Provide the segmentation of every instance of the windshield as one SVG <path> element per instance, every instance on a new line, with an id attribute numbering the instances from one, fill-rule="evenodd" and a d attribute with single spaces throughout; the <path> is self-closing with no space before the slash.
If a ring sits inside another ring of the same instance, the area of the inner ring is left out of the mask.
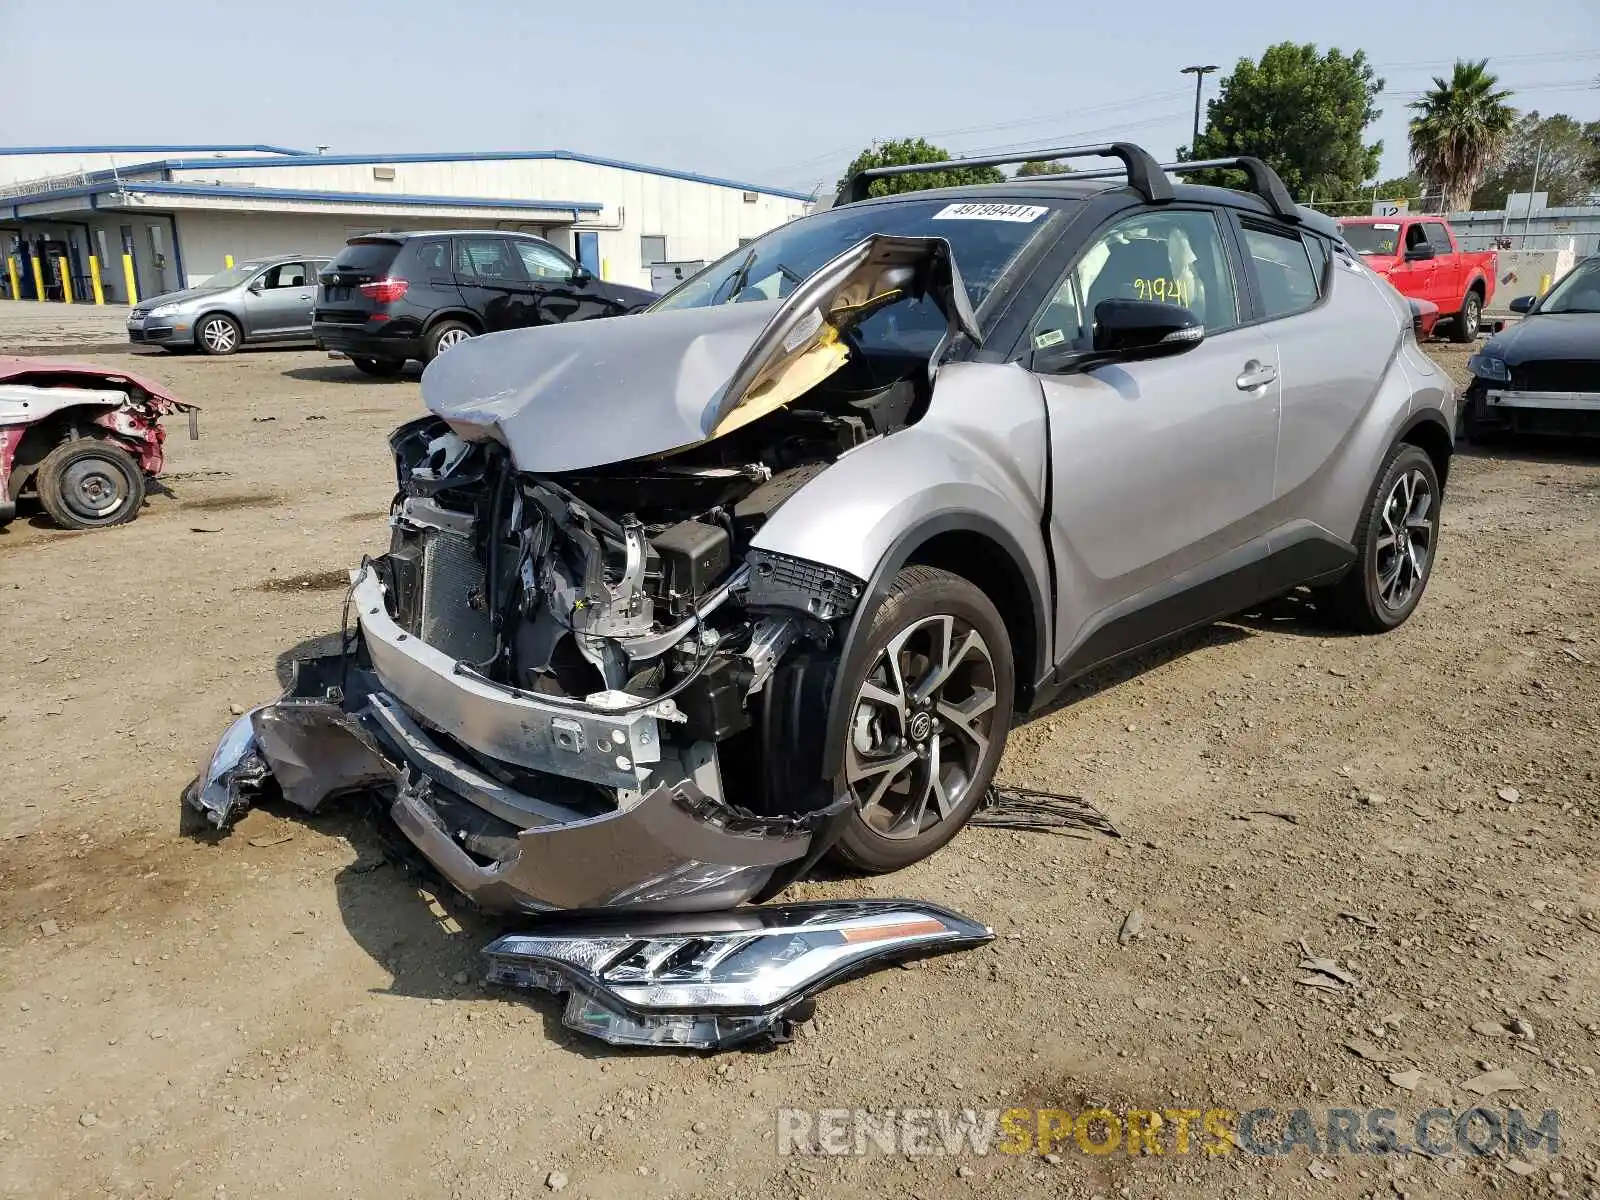
<path id="1" fill-rule="evenodd" d="M 263 261 L 252 261 L 238 264 L 209 276 L 202 286 L 208 290 L 230 288 L 248 281 L 265 265 Z"/>
<path id="2" fill-rule="evenodd" d="M 1360 255 L 1393 256 L 1397 254 L 1400 231 L 1400 223 L 1352 223 L 1340 225 L 1340 230 L 1346 242 Z"/>
<path id="3" fill-rule="evenodd" d="M 1539 314 L 1578 313 L 1600 313 L 1600 258 L 1591 258 L 1582 262 L 1564 277 L 1552 290 L 1538 308 Z"/>
<path id="4" fill-rule="evenodd" d="M 1050 213 L 1076 201 L 1043 200 L 1020 203 L 988 204 L 937 199 L 909 199 L 898 203 L 838 207 L 779 227 L 706 268 L 655 303 L 648 312 L 783 298 L 825 263 L 874 234 L 942 237 L 948 240 L 973 308 L 980 306 L 1016 255 L 1047 225 Z M 904 304 L 895 304 L 866 318 L 854 334 L 862 349 L 899 353 L 931 354 L 945 332 L 946 320 L 930 297 Z"/>

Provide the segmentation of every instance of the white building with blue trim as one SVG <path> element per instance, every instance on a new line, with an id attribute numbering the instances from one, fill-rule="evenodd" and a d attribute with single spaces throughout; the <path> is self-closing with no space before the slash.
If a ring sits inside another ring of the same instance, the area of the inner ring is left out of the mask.
<path id="1" fill-rule="evenodd" d="M 268 145 L 198 146 L 0 147 L 0 249 L 23 260 L 21 292 L 31 299 L 33 259 L 39 258 L 48 298 L 61 298 L 56 264 L 65 259 L 76 300 L 89 295 L 89 255 L 97 257 L 108 301 L 126 303 L 122 255 L 130 253 L 141 298 L 194 285 L 232 261 L 287 252 L 332 256 L 352 235 L 379 230 L 493 227 L 541 234 L 606 278 L 649 288 L 662 263 L 705 263 L 806 212 L 810 198 L 797 192 L 558 150 L 368 155 L 319 154 Z"/>

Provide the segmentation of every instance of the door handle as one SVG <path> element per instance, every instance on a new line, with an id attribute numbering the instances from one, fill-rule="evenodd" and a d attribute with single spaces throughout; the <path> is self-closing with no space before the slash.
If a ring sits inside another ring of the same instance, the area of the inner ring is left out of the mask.
<path id="1" fill-rule="evenodd" d="M 1263 364 L 1256 360 L 1250 360 L 1244 366 L 1243 372 L 1237 377 L 1236 385 L 1239 390 L 1250 391 L 1266 386 L 1277 379 L 1277 370 L 1275 366 Z"/>

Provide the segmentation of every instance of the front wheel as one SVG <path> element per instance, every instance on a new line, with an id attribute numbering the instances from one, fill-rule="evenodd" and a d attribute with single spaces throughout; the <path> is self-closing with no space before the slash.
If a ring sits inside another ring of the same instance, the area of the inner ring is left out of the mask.
<path id="1" fill-rule="evenodd" d="M 107 527 L 135 519 L 145 497 L 144 472 L 128 452 L 111 443 L 90 439 L 65 442 L 45 457 L 38 470 L 36 484 L 42 506 L 55 522 L 64 529 L 79 530 Z"/>
<path id="2" fill-rule="evenodd" d="M 1339 582 L 1318 590 L 1313 597 L 1320 612 L 1336 625 L 1360 633 L 1381 633 L 1398 627 L 1413 613 L 1425 589 L 1435 560 L 1439 530 L 1441 490 L 1432 459 L 1418 447 L 1402 443 L 1392 448 L 1368 501 L 1356 539 L 1357 561 Z"/>
<path id="3" fill-rule="evenodd" d="M 241 329 L 237 322 L 225 314 L 213 313 L 203 318 L 196 329 L 197 346 L 206 354 L 215 356 L 232 354 L 237 350 L 241 340 Z"/>
<path id="4" fill-rule="evenodd" d="M 1478 338 L 1482 304 L 1481 298 L 1476 290 L 1470 290 L 1463 301 L 1462 307 L 1451 327 L 1451 341 L 1458 343 L 1470 343 Z"/>
<path id="5" fill-rule="evenodd" d="M 998 612 L 980 589 L 957 575 L 921 566 L 902 569 L 869 628 L 865 669 L 836 681 L 836 695 L 851 696 L 844 768 L 836 787 L 853 798 L 855 808 L 831 854 L 846 866 L 871 873 L 892 872 L 928 857 L 956 835 L 982 800 L 1001 757 L 1013 712 L 1014 672 L 1010 641 Z"/>

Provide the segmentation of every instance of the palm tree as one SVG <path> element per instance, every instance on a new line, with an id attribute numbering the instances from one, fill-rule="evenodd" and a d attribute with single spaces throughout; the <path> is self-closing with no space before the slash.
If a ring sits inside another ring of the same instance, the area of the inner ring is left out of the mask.
<path id="1" fill-rule="evenodd" d="M 1446 211 L 1458 210 L 1469 205 L 1472 191 L 1511 130 L 1516 113 L 1505 101 L 1513 94 L 1508 90 L 1498 90 L 1498 78 L 1487 71 L 1487 59 L 1472 62 L 1457 59 L 1450 81 L 1434 76 L 1433 88 L 1409 106 L 1416 114 L 1410 122 L 1410 151 L 1414 169 L 1429 185 L 1429 190 L 1442 192 Z"/>

